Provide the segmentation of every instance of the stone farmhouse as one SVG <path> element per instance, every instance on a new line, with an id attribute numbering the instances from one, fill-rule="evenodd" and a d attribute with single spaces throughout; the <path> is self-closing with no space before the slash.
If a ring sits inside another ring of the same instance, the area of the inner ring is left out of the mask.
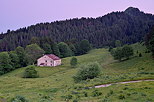
<path id="1" fill-rule="evenodd" d="M 37 62 L 37 66 L 48 66 L 52 67 L 56 66 L 61 65 L 61 59 L 57 56 L 53 54 L 47 54 L 49 55 L 45 55 L 38 59 Z"/>

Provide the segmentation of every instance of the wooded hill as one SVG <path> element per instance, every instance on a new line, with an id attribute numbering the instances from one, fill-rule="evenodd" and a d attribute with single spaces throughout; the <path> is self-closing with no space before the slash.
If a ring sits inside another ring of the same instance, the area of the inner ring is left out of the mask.
<path id="1" fill-rule="evenodd" d="M 49 23 L 42 23 L 23 28 L 21 28 L 15 31 L 12 31 L 8 30 L 6 34 L 1 34 L 0 37 L 0 51 L 8 51 L 13 50 L 17 47 L 20 46 L 24 47 L 28 44 L 30 43 L 32 37 L 38 37 L 38 38 L 42 37 L 46 37 L 46 36 L 50 38 L 55 42 L 65 42 L 72 41 L 72 40 L 76 42 L 86 39 L 95 47 L 111 46 L 115 46 L 114 45 L 115 40 L 120 40 L 123 44 L 130 43 L 134 43 L 142 40 L 144 36 L 154 24 L 154 15 L 145 13 L 140 11 L 139 9 L 131 7 L 130 7 L 123 12 L 113 12 L 98 18 L 82 18 L 80 19 L 76 18 L 68 20 L 62 21 L 57 21 Z"/>

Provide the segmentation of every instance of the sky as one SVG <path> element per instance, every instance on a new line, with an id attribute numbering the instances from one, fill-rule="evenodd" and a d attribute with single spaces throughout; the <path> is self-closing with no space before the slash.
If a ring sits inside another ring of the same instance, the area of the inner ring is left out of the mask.
<path id="1" fill-rule="evenodd" d="M 101 16 L 106 15 L 104 14 L 110 13 L 114 11 L 124 11 L 126 8 L 131 7 L 135 7 L 140 9 L 140 10 L 145 12 L 154 14 L 154 8 L 153 3 L 154 5 L 154 0 L 0 0 L 0 33 L 5 32 L 9 29 L 11 30 L 15 30 L 20 28 L 25 27 L 39 23 L 46 22 L 52 22 L 58 20 L 63 20 L 72 18 L 91 17 L 95 18 Z"/>

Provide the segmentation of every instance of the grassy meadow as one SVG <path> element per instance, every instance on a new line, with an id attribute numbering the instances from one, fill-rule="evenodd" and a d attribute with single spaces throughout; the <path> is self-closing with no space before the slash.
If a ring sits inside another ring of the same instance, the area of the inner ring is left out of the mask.
<path id="1" fill-rule="evenodd" d="M 131 101 L 138 102 L 143 102 L 147 101 L 150 102 L 154 101 L 153 96 L 154 98 L 154 82 L 145 82 L 133 83 L 117 85 L 113 85 L 105 88 L 91 89 L 86 88 L 86 87 L 98 85 L 102 84 L 118 82 L 125 81 L 143 79 L 154 79 L 154 61 L 151 57 L 150 53 L 144 53 L 147 49 L 139 43 L 131 45 L 133 46 L 135 55 L 129 60 L 124 61 L 120 62 L 114 60 L 108 51 L 108 49 L 96 49 L 92 50 L 87 54 L 81 56 L 77 56 L 78 64 L 77 68 L 71 68 L 69 64 L 71 57 L 66 58 L 62 59 L 62 65 L 55 67 L 36 67 L 40 77 L 36 78 L 26 79 L 21 77 L 25 68 L 21 68 L 6 74 L 0 77 L 0 98 L 4 98 L 9 101 L 13 97 L 17 95 L 21 95 L 27 98 L 31 102 L 88 102 L 133 102 Z M 85 81 L 78 83 L 74 83 L 73 77 L 77 72 L 80 65 L 96 61 L 101 64 L 102 68 L 101 69 L 101 74 L 97 78 L 90 80 Z M 142 53 L 142 57 L 138 57 L 139 53 Z"/>

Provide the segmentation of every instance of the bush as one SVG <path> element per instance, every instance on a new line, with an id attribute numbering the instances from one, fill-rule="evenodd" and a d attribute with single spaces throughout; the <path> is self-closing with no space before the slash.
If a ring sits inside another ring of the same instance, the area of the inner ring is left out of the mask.
<path id="1" fill-rule="evenodd" d="M 79 82 L 83 80 L 92 79 L 96 77 L 100 74 L 100 65 L 96 62 L 92 63 L 88 63 L 90 64 L 80 66 L 80 68 L 76 75 L 73 77 L 75 82 Z"/>
<path id="2" fill-rule="evenodd" d="M 142 57 L 142 54 L 140 52 L 139 57 Z"/>
<path id="3" fill-rule="evenodd" d="M 17 96 L 13 98 L 12 98 L 10 102 L 29 102 L 25 97 L 18 95 L 20 96 Z"/>
<path id="4" fill-rule="evenodd" d="M 125 99 L 125 97 L 122 93 L 120 96 L 119 94 L 119 99 Z"/>
<path id="5" fill-rule="evenodd" d="M 109 47 L 108 51 L 111 52 L 111 50 L 114 48 L 110 47 Z"/>
<path id="6" fill-rule="evenodd" d="M 78 102 L 78 100 L 76 99 L 74 99 L 73 102 Z"/>
<path id="7" fill-rule="evenodd" d="M 73 67 L 75 67 L 77 64 L 77 58 L 73 57 L 70 61 L 70 65 Z"/>
<path id="8" fill-rule="evenodd" d="M 129 59 L 129 57 L 134 55 L 134 52 L 132 47 L 128 45 L 125 45 L 122 49 L 122 50 L 124 57 L 124 58 Z"/>
<path id="9" fill-rule="evenodd" d="M 35 70 L 34 66 L 29 66 L 25 69 L 23 77 L 26 78 L 35 78 L 39 77 L 36 70 Z"/>
<path id="10" fill-rule="evenodd" d="M 95 97 L 102 95 L 102 93 L 100 92 L 97 91 L 99 90 L 95 90 L 92 92 L 92 96 Z"/>
<path id="11" fill-rule="evenodd" d="M 121 61 L 124 56 L 122 50 L 122 48 L 118 47 L 118 48 L 111 50 L 111 55 L 115 58 L 113 59 L 117 60 Z"/>
<path id="12" fill-rule="evenodd" d="M 129 59 L 131 55 L 132 57 L 134 54 L 133 48 L 132 47 L 128 45 L 124 45 L 123 47 L 118 47 L 115 49 L 111 50 L 111 55 L 113 56 L 115 60 L 117 60 L 121 61 L 123 59 Z"/>
<path id="13" fill-rule="evenodd" d="M 73 98 L 73 96 L 72 95 L 69 95 L 65 96 L 66 101 L 68 99 L 69 100 Z"/>
<path id="14" fill-rule="evenodd" d="M 102 102 L 109 102 L 109 99 L 106 98 L 101 101 Z"/>
<path id="15" fill-rule="evenodd" d="M 87 92 L 83 92 L 84 96 L 84 97 L 88 97 L 88 93 Z"/>

